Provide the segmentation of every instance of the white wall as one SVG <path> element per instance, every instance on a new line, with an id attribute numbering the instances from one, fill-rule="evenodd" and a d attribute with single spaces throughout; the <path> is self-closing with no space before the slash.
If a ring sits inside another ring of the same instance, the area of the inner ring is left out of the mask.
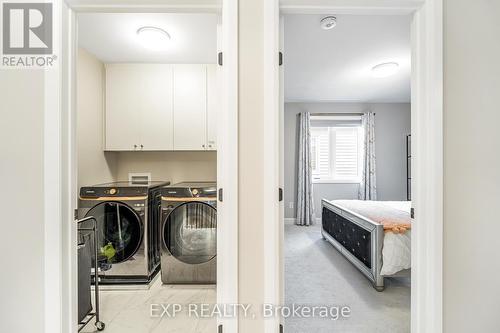
<path id="1" fill-rule="evenodd" d="M 500 317 L 498 313 L 500 301 L 500 248 L 499 244 L 500 222 L 498 211 L 500 200 L 500 132 L 498 126 L 500 122 L 499 96 L 500 88 L 500 22 L 498 18 L 500 11 L 500 2 L 495 0 L 444 0 L 444 73 L 445 77 L 444 92 L 445 96 L 444 131 L 445 135 L 444 146 L 445 157 L 444 164 L 444 280 L 444 329 L 445 333 L 486 332 L 500 332 Z"/>
<path id="2" fill-rule="evenodd" d="M 2 214 L 0 221 L 3 236 L 0 242 L 0 265 L 2 269 L 0 276 L 0 332 L 41 332 L 44 325 L 44 200 L 50 199 L 44 197 L 44 72 L 39 70 L 18 69 L 0 70 L 0 133 L 1 149 L 0 174 L 2 178 L 2 191 L 0 191 L 0 206 Z"/>
<path id="3" fill-rule="evenodd" d="M 284 189 L 285 209 L 285 218 L 292 218 L 296 216 L 297 185 L 297 154 L 298 150 L 297 139 L 298 133 L 297 114 L 303 111 L 308 111 L 314 113 L 342 112 L 353 113 L 371 111 L 376 113 L 375 120 L 376 151 L 377 161 L 377 181 L 378 199 L 383 200 L 406 200 L 406 136 L 411 130 L 411 106 L 407 103 L 378 103 L 374 104 L 362 103 L 332 103 L 323 102 L 319 103 L 285 103 L 285 112 L 284 146 L 285 150 L 284 167 L 285 185 Z M 320 216 L 321 198 L 331 199 L 357 199 L 359 184 L 323 184 L 315 183 L 313 187 L 314 201 L 316 216 Z M 290 202 L 294 202 L 294 207 L 290 208 Z"/>
<path id="4" fill-rule="evenodd" d="M 128 180 L 128 173 L 134 173 L 151 172 L 151 180 L 162 180 L 169 181 L 173 184 L 183 181 L 217 181 L 217 156 L 216 152 L 120 152 L 118 154 L 116 178 L 119 180 Z"/>
<path id="5" fill-rule="evenodd" d="M 104 132 L 104 81 L 105 75 L 104 64 L 93 55 L 82 48 L 79 48 L 77 62 L 77 138 L 78 160 L 78 187 L 108 182 L 115 180 L 117 169 L 117 154 L 112 152 L 103 152 Z"/>

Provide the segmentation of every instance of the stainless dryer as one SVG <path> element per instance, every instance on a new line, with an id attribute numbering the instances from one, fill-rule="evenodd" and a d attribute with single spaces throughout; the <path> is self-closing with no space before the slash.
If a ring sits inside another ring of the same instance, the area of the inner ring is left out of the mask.
<path id="1" fill-rule="evenodd" d="M 217 217 L 216 210 L 217 200 L 216 195 L 217 191 L 215 182 L 203 182 L 189 183 L 185 182 L 162 188 L 162 226 L 161 230 L 162 240 L 161 262 L 162 282 L 166 284 L 216 284 Z"/>
<path id="2" fill-rule="evenodd" d="M 90 216 L 96 217 L 97 223 L 99 261 L 102 267 L 109 267 L 100 272 L 101 284 L 148 284 L 159 270 L 160 260 L 160 239 L 159 235 L 161 203 L 161 187 L 169 184 L 169 182 L 115 182 L 81 188 L 79 202 L 79 219 Z"/>

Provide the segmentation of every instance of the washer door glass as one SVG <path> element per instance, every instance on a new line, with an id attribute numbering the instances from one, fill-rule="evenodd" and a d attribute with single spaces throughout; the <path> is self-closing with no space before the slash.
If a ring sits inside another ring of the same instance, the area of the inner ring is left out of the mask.
<path id="1" fill-rule="evenodd" d="M 177 206 L 168 216 L 164 224 L 163 237 L 165 245 L 169 251 L 174 257 L 183 262 L 189 264 L 198 264 L 210 261 L 216 256 L 216 235 L 217 231 L 216 222 L 216 212 L 215 208 L 205 203 L 195 202 L 189 202 Z"/>
<path id="2" fill-rule="evenodd" d="M 90 210 L 86 215 L 95 217 L 97 222 L 98 249 L 99 261 L 106 260 L 111 263 L 118 263 L 126 261 L 136 253 L 140 246 L 142 239 L 142 227 L 140 217 L 129 207 L 121 203 L 115 202 L 105 202 L 97 205 Z"/>

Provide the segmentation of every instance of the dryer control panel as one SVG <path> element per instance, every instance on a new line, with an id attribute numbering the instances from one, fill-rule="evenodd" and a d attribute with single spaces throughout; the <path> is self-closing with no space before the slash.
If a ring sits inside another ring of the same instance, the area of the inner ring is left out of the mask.
<path id="1" fill-rule="evenodd" d="M 82 187 L 80 191 L 80 197 L 85 198 L 113 197 L 140 197 L 148 195 L 148 189 L 144 187 L 113 187 L 109 188 L 103 187 Z"/>

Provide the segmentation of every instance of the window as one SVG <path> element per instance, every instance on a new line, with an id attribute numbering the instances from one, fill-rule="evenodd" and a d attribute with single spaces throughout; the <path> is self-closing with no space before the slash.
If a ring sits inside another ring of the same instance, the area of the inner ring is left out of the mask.
<path id="1" fill-rule="evenodd" d="M 326 124 L 323 122 L 318 126 L 314 126 L 312 120 L 311 133 L 311 159 L 313 182 L 318 183 L 359 183 L 361 179 L 362 167 L 362 152 L 363 132 L 360 124 L 354 124 L 351 126 L 320 126 Z"/>

